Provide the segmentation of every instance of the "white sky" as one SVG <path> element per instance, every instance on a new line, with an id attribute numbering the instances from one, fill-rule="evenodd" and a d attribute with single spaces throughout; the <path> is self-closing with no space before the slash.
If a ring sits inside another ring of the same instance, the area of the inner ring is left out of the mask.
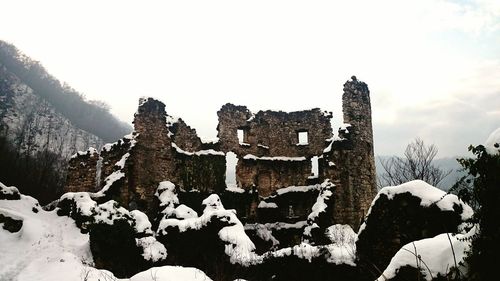
<path id="1" fill-rule="evenodd" d="M 440 147 L 440 156 L 464 155 L 468 145 L 482 143 L 492 130 L 500 126 L 500 0 L 460 1 L 427 0 L 413 1 L 122 1 L 44 1 L 0 0 L 0 39 L 12 43 L 29 56 L 40 61 L 56 77 L 83 93 L 90 99 L 99 99 L 107 102 L 118 117 L 131 122 L 140 96 L 154 96 L 165 102 L 169 114 L 181 117 L 204 137 L 216 137 L 217 109 L 227 102 L 246 105 L 253 111 L 264 109 L 298 110 L 316 107 L 334 111 L 336 124 L 341 122 L 341 99 L 343 83 L 353 74 L 367 83 L 371 91 L 376 154 L 400 154 L 408 142 L 417 136 Z"/>

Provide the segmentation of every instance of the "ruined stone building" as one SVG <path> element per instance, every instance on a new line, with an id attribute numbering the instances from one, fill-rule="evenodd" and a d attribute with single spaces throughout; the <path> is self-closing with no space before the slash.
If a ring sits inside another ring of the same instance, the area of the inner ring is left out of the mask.
<path id="1" fill-rule="evenodd" d="M 202 200 L 212 193 L 218 193 L 226 207 L 236 209 L 238 216 L 248 226 L 272 222 L 287 225 L 303 226 L 320 192 L 321 183 L 327 180 L 334 184 L 333 195 L 328 202 L 327 223 L 349 224 L 356 230 L 365 215 L 376 192 L 370 100 L 368 86 L 354 77 L 344 84 L 343 103 L 343 115 L 344 123 L 334 136 L 331 124 L 332 113 L 314 109 L 294 112 L 268 111 L 251 112 L 244 106 L 225 104 L 217 113 L 219 121 L 217 142 L 203 143 L 194 130 L 181 119 L 175 119 L 167 114 L 163 103 L 151 98 L 141 99 L 134 121 L 134 132 L 115 143 L 106 145 L 99 152 L 92 150 L 78 154 L 71 159 L 65 191 L 80 191 L 99 192 L 129 208 L 143 210 L 151 217 L 155 217 L 158 203 L 155 193 L 160 182 L 169 181 L 175 184 L 180 201 L 199 212 Z M 226 157 L 230 154 L 237 157 L 236 174 L 236 186 L 226 186 Z"/>

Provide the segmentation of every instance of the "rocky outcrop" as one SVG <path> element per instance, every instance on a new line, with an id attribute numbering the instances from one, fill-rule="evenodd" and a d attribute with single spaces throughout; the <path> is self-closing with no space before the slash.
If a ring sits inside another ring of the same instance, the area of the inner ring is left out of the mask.
<path id="1" fill-rule="evenodd" d="M 373 202 L 368 215 L 358 234 L 358 240 L 356 245 L 359 262 L 376 277 L 380 276 L 380 271 L 387 267 L 392 258 L 404 245 L 421 239 L 433 237 L 442 233 L 458 233 L 463 222 L 472 217 L 472 209 L 454 195 L 446 193 L 421 181 L 413 181 L 397 186 L 383 188 Z"/>

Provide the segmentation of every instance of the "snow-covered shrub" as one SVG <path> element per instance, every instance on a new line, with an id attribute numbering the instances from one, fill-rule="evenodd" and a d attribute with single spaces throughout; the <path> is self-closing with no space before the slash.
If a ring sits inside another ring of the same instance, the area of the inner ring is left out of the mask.
<path id="1" fill-rule="evenodd" d="M 476 203 L 477 209 L 474 215 L 473 222 L 479 226 L 477 235 L 473 237 L 471 250 L 467 260 L 470 267 L 468 279 L 473 280 L 487 280 L 494 276 L 498 275 L 497 268 L 500 249 L 500 222 L 499 218 L 500 212 L 500 127 L 492 132 L 483 145 L 474 146 L 470 146 L 469 150 L 474 154 L 474 158 L 462 159 L 458 159 L 463 167 L 469 174 L 471 194 L 471 200 Z"/>
<path id="2" fill-rule="evenodd" d="M 183 204 L 179 205 L 179 201 L 176 190 L 175 186 L 172 182 L 168 181 L 164 181 L 159 184 L 155 195 L 159 200 L 160 209 L 164 219 L 173 218 L 182 219 L 191 218 L 195 218 L 199 216 L 194 210 L 187 206 Z"/>
<path id="3" fill-rule="evenodd" d="M 17 188 L 13 186 L 8 187 L 0 182 L 0 200 L 18 200 L 22 197 L 21 196 Z"/>
<path id="4" fill-rule="evenodd" d="M 120 219 L 113 221 L 113 225 L 104 222 L 96 223 L 89 226 L 90 247 L 96 268 L 103 268 L 113 272 L 114 275 L 120 278 L 129 277 L 136 273 L 146 269 L 146 263 L 142 257 L 143 253 L 142 248 L 137 246 L 136 237 L 134 227 L 129 224 L 126 220 Z"/>
<path id="5" fill-rule="evenodd" d="M 167 252 L 164 246 L 155 239 L 151 223 L 146 215 L 139 210 L 130 211 L 120 206 L 117 202 L 112 200 L 99 204 L 91 198 L 90 194 L 85 192 L 65 193 L 57 203 L 57 215 L 65 215 L 74 219 L 78 227 L 84 232 L 90 232 L 91 250 L 97 264 L 111 271 L 118 276 L 129 276 L 166 258 Z"/>

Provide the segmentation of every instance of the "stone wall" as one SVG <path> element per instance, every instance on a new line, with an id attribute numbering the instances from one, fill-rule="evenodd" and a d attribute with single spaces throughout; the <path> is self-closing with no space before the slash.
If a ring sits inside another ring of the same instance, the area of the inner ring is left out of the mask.
<path id="1" fill-rule="evenodd" d="M 172 139 L 175 144 L 183 150 L 192 152 L 194 151 L 198 151 L 202 149 L 202 143 L 201 139 L 197 136 L 196 130 L 187 125 L 183 120 L 179 118 L 176 122 L 172 124 L 169 128 L 172 134 Z"/>
<path id="2" fill-rule="evenodd" d="M 218 131 L 218 135 L 221 148 L 224 152 L 232 151 L 241 157 L 248 154 L 259 156 L 281 156 L 296 157 L 303 156 L 308 158 L 316 155 L 320 155 L 327 144 L 327 139 L 332 138 L 332 132 L 330 121 L 332 116 L 330 112 L 323 112 L 317 108 L 309 110 L 286 113 L 281 111 L 260 111 L 254 115 L 244 106 L 237 106 L 230 104 L 225 104 L 218 113 L 219 120 Z M 299 143 L 299 132 L 307 132 L 308 138 L 308 142 L 304 144 Z M 242 143 L 238 140 L 237 129 L 243 130 L 245 136 Z"/>
<path id="3" fill-rule="evenodd" d="M 110 175 L 115 171 L 115 164 L 127 153 L 130 148 L 130 138 L 124 138 L 112 144 L 108 144 L 102 148 L 100 154 L 101 158 L 101 172 L 100 177 L 101 181 L 100 186 L 103 187 L 103 180 Z"/>
<path id="4" fill-rule="evenodd" d="M 307 179 L 311 174 L 311 163 L 309 160 L 297 161 L 260 160 L 249 159 L 239 159 L 236 169 L 236 178 L 239 185 L 244 189 L 249 190 L 253 187 L 258 187 L 257 189 L 259 196 L 264 197 L 269 196 L 278 189 L 290 186 L 298 186 L 307 184 Z"/>
<path id="5" fill-rule="evenodd" d="M 78 192 L 82 191 L 89 192 L 93 192 L 98 189 L 96 180 L 97 172 L 97 163 L 99 159 L 99 155 L 95 149 L 91 148 L 85 152 L 79 152 L 70 158 L 68 165 L 68 170 L 65 188 L 65 192 Z"/>
<path id="6" fill-rule="evenodd" d="M 176 155 L 176 168 L 175 179 L 172 181 L 181 189 L 185 191 L 197 191 L 209 194 L 214 193 L 220 194 L 226 189 L 225 178 L 226 163 L 224 155 L 188 155 L 180 153 Z"/>

